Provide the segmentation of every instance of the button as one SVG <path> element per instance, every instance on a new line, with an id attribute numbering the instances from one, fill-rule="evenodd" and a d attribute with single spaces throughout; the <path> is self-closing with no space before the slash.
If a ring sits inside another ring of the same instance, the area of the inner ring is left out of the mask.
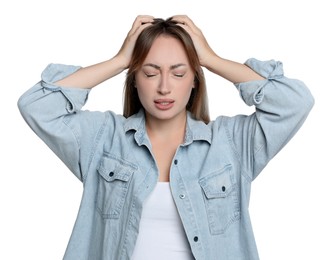
<path id="1" fill-rule="evenodd" d="M 109 175 L 109 177 L 113 177 L 114 176 L 114 172 L 110 172 Z"/>
<path id="2" fill-rule="evenodd" d="M 175 166 L 176 165 L 178 164 L 178 160 L 176 158 L 174 161 Z"/>
<path id="3" fill-rule="evenodd" d="M 193 238 L 194 242 L 198 242 L 199 238 L 198 240 L 198 236 L 196 236 Z"/>
<path id="4" fill-rule="evenodd" d="M 225 186 L 222 186 L 222 191 L 225 192 L 226 188 Z"/>
<path id="5" fill-rule="evenodd" d="M 185 198 L 185 194 L 181 194 L 180 193 L 179 198 L 184 199 Z"/>

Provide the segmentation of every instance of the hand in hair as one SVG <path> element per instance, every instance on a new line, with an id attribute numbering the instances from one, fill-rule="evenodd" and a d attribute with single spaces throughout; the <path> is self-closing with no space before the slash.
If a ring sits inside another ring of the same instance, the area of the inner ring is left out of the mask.
<path id="1" fill-rule="evenodd" d="M 184 15 L 177 15 L 172 17 L 172 20 L 176 21 L 178 24 L 180 26 L 186 30 L 188 32 L 192 39 L 198 55 L 201 66 L 208 67 L 208 61 L 209 61 L 211 57 L 216 56 L 215 52 L 212 50 L 202 32 L 193 22 L 188 16 Z"/>
<path id="2" fill-rule="evenodd" d="M 212 50 L 202 32 L 193 22 L 188 16 L 184 15 L 178 15 L 171 18 L 178 23 L 178 25 L 185 29 L 191 37 L 193 41 L 196 50 L 199 58 L 200 65 L 205 67 L 209 70 L 218 75 L 234 83 L 244 82 L 254 80 L 260 80 L 264 79 L 254 71 L 245 65 L 240 63 L 225 59 L 220 57 Z"/>
<path id="3" fill-rule="evenodd" d="M 154 20 L 154 17 L 146 15 L 141 15 L 137 16 L 132 26 L 132 27 L 128 33 L 126 38 L 121 48 L 117 54 L 116 56 L 122 60 L 124 65 L 126 69 L 127 68 L 130 62 L 132 53 L 137 39 L 141 32 L 147 27 L 151 25 Z"/>

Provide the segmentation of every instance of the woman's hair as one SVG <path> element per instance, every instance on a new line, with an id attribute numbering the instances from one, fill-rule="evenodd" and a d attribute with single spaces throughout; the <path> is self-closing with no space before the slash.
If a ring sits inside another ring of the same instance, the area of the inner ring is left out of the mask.
<path id="1" fill-rule="evenodd" d="M 188 33 L 174 21 L 170 18 L 164 20 L 159 18 L 154 20 L 151 26 L 146 27 L 137 38 L 136 42 L 127 74 L 124 89 L 124 107 L 123 116 L 128 117 L 138 112 L 142 107 L 135 85 L 135 74 L 141 67 L 155 39 L 161 35 L 166 35 L 175 38 L 181 42 L 185 50 L 191 67 L 195 75 L 194 82 L 194 87 L 192 90 L 190 98 L 187 104 L 186 109 L 191 112 L 194 118 L 198 120 L 201 120 L 206 123 L 209 123 L 210 119 L 209 115 L 206 85 L 203 71 L 200 65 L 197 53 L 192 40 Z"/>

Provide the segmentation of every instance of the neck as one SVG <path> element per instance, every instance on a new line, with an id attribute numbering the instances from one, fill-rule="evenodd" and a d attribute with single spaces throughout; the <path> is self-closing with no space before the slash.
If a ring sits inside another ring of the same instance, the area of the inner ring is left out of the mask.
<path id="1" fill-rule="evenodd" d="M 173 140 L 175 139 L 180 140 L 181 143 L 184 139 L 185 132 L 186 126 L 186 112 L 171 119 L 167 120 L 165 120 L 157 119 L 146 116 L 146 126 L 147 132 L 150 138 L 156 138 L 166 140 Z"/>

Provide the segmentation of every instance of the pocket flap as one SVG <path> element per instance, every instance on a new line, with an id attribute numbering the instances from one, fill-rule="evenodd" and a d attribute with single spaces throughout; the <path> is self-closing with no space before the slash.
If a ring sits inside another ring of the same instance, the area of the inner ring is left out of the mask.
<path id="1" fill-rule="evenodd" d="M 108 182 L 111 182 L 115 180 L 128 181 L 131 177 L 133 173 L 137 170 L 137 166 L 121 159 L 111 157 L 111 156 L 107 155 L 102 158 L 102 159 L 98 169 L 99 174 Z"/>
<path id="2" fill-rule="evenodd" d="M 199 183 L 205 194 L 208 199 L 219 198 L 224 198 L 228 196 L 232 191 L 234 188 L 235 181 L 231 173 L 232 166 L 229 164 L 220 170 L 214 172 L 204 177 L 199 180 Z"/>

